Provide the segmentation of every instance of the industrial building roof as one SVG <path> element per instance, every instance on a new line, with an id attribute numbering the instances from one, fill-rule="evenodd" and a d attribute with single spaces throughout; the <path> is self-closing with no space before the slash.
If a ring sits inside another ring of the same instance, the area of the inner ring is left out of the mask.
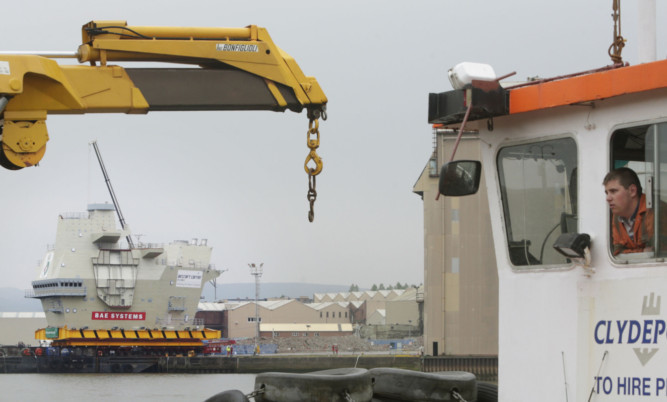
<path id="1" fill-rule="evenodd" d="M 254 300 L 249 301 L 229 302 L 222 303 L 212 302 L 200 302 L 198 305 L 198 311 L 213 311 L 234 310 L 249 304 L 254 304 Z M 267 300 L 258 301 L 257 304 L 261 307 L 270 310 L 274 310 L 294 302 L 299 302 L 294 299 L 285 300 L 281 299 L 279 300 Z"/>
<path id="2" fill-rule="evenodd" d="M 348 304 L 348 302 L 322 302 L 320 303 L 310 303 L 304 304 L 307 306 L 316 310 L 320 310 L 324 309 L 333 305 L 337 305 L 343 308 L 347 308 Z"/>
<path id="3" fill-rule="evenodd" d="M 332 301 L 338 298 L 347 301 L 354 301 L 366 298 L 370 299 L 375 298 L 378 294 L 384 298 L 389 300 L 402 295 L 406 291 L 403 289 L 393 289 L 391 290 L 386 290 L 370 291 L 370 290 L 359 292 L 349 292 L 327 293 L 315 293 L 313 297 L 317 301 L 321 301 L 327 299 Z"/>
<path id="4" fill-rule="evenodd" d="M 0 318 L 45 318 L 45 313 L 43 312 L 0 312 Z"/>
<path id="5" fill-rule="evenodd" d="M 312 324 L 300 323 L 260 323 L 260 331 L 269 332 L 267 331 L 280 332 L 353 332 L 353 325 L 349 323 L 316 323 Z"/>

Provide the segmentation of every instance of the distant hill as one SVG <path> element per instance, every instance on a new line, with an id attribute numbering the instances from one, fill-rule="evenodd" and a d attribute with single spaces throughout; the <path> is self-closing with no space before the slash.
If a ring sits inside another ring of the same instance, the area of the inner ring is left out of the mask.
<path id="1" fill-rule="evenodd" d="M 260 299 L 284 296 L 294 298 L 305 296 L 312 298 L 314 293 L 345 292 L 349 290 L 349 285 L 334 285 L 299 283 L 260 283 Z M 0 288 L 0 312 L 42 312 L 40 300 L 36 299 L 24 297 L 24 290 L 13 288 Z M 214 301 L 217 293 L 217 300 L 230 299 L 245 299 L 254 300 L 255 296 L 255 284 L 253 283 L 218 284 L 216 293 L 211 283 L 207 283 L 202 294 L 205 301 Z"/>
<path id="2" fill-rule="evenodd" d="M 41 302 L 37 299 L 24 297 L 25 291 L 21 289 L 13 288 L 0 288 L 0 312 L 41 312 L 42 310 Z"/>

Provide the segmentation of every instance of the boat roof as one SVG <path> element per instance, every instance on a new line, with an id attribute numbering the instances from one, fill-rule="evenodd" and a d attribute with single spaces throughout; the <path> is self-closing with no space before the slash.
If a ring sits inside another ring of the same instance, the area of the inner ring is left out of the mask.
<path id="1" fill-rule="evenodd" d="M 620 64 L 563 76 L 532 81 L 525 83 L 501 86 L 498 81 L 490 81 L 474 80 L 462 88 L 441 93 L 429 93 L 429 122 L 438 127 L 461 123 L 467 119 L 471 121 L 541 110 L 568 105 L 584 104 L 623 95 L 667 88 L 667 59 L 633 66 Z"/>
<path id="2" fill-rule="evenodd" d="M 515 88 L 508 88 L 509 96 L 509 114 L 513 114 L 554 107 L 589 102 L 626 94 L 641 92 L 667 87 L 667 59 L 633 66 L 624 66 L 612 67 L 550 80 L 538 81 L 534 84 Z"/>

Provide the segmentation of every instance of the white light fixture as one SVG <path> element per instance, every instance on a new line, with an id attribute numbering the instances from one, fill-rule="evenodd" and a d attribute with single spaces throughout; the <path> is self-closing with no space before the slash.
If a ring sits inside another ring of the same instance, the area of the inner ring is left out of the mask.
<path id="1" fill-rule="evenodd" d="M 494 81 L 498 79 L 493 68 L 487 64 L 467 62 L 462 62 L 449 69 L 448 72 L 449 81 L 454 89 L 463 89 L 466 85 L 470 85 L 473 80 L 488 81 Z"/>

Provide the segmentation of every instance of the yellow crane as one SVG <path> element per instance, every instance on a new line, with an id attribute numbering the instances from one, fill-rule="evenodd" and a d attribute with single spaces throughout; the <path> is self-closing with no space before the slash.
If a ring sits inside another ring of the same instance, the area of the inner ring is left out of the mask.
<path id="1" fill-rule="evenodd" d="M 316 151 L 319 145 L 319 118 L 326 119 L 327 99 L 315 78 L 305 76 L 294 59 L 274 44 L 265 28 L 252 25 L 242 28 L 231 28 L 128 26 L 125 21 L 92 21 L 82 26 L 82 43 L 75 53 L 0 53 L 0 109 L 1 127 L 0 166 L 13 170 L 36 165 L 43 157 L 49 137 L 46 127 L 47 114 L 122 113 L 143 114 L 153 111 L 232 110 L 307 111 L 309 122 L 306 143 L 309 149 L 304 165 L 309 181 L 308 199 L 311 205 L 308 219 L 313 220 L 313 204 L 316 198 L 315 177 L 322 169 L 322 161 Z M 124 68 L 112 62 L 166 62 L 180 66 Z M 66 57 L 77 58 L 80 65 L 60 65 L 54 59 Z"/>

